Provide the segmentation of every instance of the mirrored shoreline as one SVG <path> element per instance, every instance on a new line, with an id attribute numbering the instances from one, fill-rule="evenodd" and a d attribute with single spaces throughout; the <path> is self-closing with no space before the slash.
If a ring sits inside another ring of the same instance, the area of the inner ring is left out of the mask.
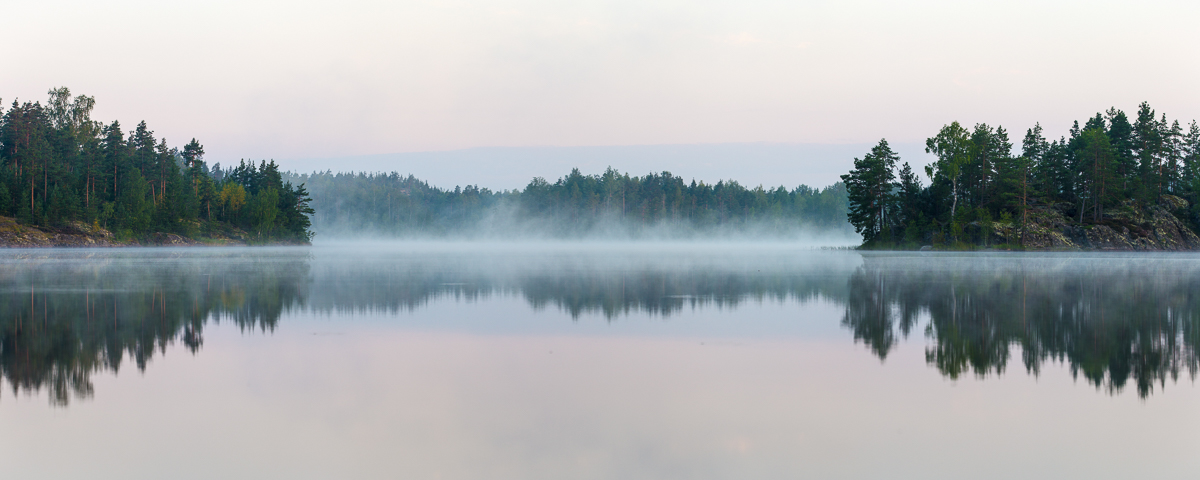
<path id="1" fill-rule="evenodd" d="M 91 379 L 95 373 L 145 369 L 155 356 L 180 347 L 202 356 L 206 325 L 231 322 L 249 334 L 268 334 L 293 314 L 417 315 L 433 302 L 487 302 L 498 296 L 517 296 L 536 309 L 555 309 L 576 321 L 629 322 L 648 317 L 673 318 L 685 324 L 690 311 L 713 308 L 735 310 L 749 302 L 794 302 L 798 319 L 814 300 L 833 302 L 844 312 L 835 322 L 882 361 L 904 341 L 924 342 L 926 363 L 946 377 L 1008 375 L 1014 361 L 1025 374 L 1036 375 L 1050 363 L 1064 363 L 1072 374 L 1111 396 L 1129 391 L 1146 398 L 1170 382 L 1196 379 L 1200 341 L 1200 302 L 1191 293 L 1200 291 L 1200 256 L 1185 254 L 902 254 L 776 249 L 483 249 L 278 249 L 17 250 L 0 253 L 0 375 L 15 393 L 45 391 L 55 406 L 95 395 Z"/>

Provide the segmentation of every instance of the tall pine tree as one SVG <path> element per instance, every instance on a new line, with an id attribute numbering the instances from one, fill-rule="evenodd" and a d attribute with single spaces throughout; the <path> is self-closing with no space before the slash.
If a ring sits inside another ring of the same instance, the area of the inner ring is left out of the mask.
<path id="1" fill-rule="evenodd" d="M 892 232 L 890 222 L 895 223 L 891 216 L 896 212 L 893 191 L 895 175 L 894 169 L 899 157 L 890 147 L 885 139 L 881 139 L 879 143 L 861 159 L 856 158 L 854 162 L 855 168 L 849 173 L 841 177 L 846 187 L 849 201 L 849 210 L 848 217 L 850 222 L 863 237 L 865 243 L 869 244 L 880 240 L 882 234 Z M 895 240 L 889 237 L 884 240 Z"/>

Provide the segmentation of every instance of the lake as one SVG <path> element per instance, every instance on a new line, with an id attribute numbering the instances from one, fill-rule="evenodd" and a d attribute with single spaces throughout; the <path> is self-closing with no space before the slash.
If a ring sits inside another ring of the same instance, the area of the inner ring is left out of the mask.
<path id="1" fill-rule="evenodd" d="M 786 244 L 596 243 L 434 243 L 330 244 L 313 247 L 0 251 L 0 458 L 5 478 L 570 479 L 709 478 L 1194 478 L 1200 467 L 1200 393 L 1195 380 L 1200 358 L 1200 255 L 1111 253 L 883 253 L 809 249 Z"/>

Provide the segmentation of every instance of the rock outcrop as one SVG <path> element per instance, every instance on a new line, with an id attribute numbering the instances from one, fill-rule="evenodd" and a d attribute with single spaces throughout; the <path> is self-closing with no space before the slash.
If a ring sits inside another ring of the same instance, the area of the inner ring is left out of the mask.
<path id="1" fill-rule="evenodd" d="M 1181 251 L 1200 250 L 1200 237 L 1174 214 L 1186 214 L 1188 206 L 1187 200 L 1171 195 L 1164 195 L 1156 205 L 1141 205 L 1131 200 L 1105 213 L 1101 222 L 1095 223 L 1079 223 L 1065 217 L 1062 212 L 1066 208 L 1038 207 L 1030 210 L 1022 244 L 1028 250 L 1086 250 L 1109 251 Z M 992 243 L 1016 243 L 1018 234 L 1011 223 L 995 223 Z"/>
<path id="2" fill-rule="evenodd" d="M 152 233 L 139 241 L 129 240 L 118 240 L 110 231 L 95 225 L 90 226 L 81 222 L 76 222 L 48 227 L 35 227 L 18 223 L 13 218 L 0 216 L 0 248 L 25 248 L 70 247 L 82 248 L 97 247 L 154 246 L 247 245 L 245 232 L 227 227 L 221 231 L 216 231 L 202 241 L 171 233 Z"/>
<path id="3" fill-rule="evenodd" d="M 51 228 L 38 228 L 19 224 L 11 217 L 0 217 L 0 247 L 11 248 L 66 247 L 110 247 L 130 245 L 131 243 L 116 241 L 110 231 L 97 227 L 90 227 L 80 222 L 75 222 Z"/>
<path id="4" fill-rule="evenodd" d="M 161 232 L 150 235 L 148 244 L 149 243 L 156 246 L 196 246 L 203 245 L 203 243 L 175 234 Z"/>

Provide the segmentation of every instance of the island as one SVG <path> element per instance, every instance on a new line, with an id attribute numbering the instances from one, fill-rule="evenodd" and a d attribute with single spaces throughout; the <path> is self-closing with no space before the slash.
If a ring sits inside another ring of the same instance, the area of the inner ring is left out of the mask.
<path id="1" fill-rule="evenodd" d="M 924 169 L 930 183 L 925 185 L 907 162 L 897 169 L 900 159 L 884 138 L 863 157 L 854 159 L 854 170 L 842 176 L 849 202 L 848 220 L 863 237 L 864 249 L 972 249 L 1174 251 L 1200 249 L 1200 237 L 1195 233 L 1200 225 L 1200 126 L 1193 120 L 1187 131 L 1143 102 L 1132 121 L 1123 111 L 1111 108 L 1071 127 L 1068 136 L 1048 142 L 1039 123 L 1026 131 L 1018 157 L 1005 129 L 977 123 L 971 130 L 954 121 L 926 140 L 926 152 L 936 155 L 936 160 Z"/>

